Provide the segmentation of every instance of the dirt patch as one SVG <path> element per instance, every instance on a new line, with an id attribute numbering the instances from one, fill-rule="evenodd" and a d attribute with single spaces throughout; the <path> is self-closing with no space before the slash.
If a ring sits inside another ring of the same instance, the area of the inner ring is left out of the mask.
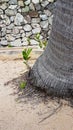
<path id="1" fill-rule="evenodd" d="M 28 86 L 23 90 L 20 89 L 20 83 L 24 81 L 26 81 L 26 79 L 25 75 L 27 70 L 25 65 L 24 65 L 22 60 L 3 60 L 5 61 L 0 61 L 0 130 L 73 130 L 73 109 L 70 105 L 70 102 L 62 100 L 59 101 L 57 98 L 53 99 L 52 99 L 43 92 L 40 93 L 40 91 L 31 86 L 30 87 Z"/>

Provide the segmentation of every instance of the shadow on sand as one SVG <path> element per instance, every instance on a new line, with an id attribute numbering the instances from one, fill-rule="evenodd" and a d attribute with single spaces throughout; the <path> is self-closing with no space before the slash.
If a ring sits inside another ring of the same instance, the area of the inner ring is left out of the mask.
<path id="1" fill-rule="evenodd" d="M 44 90 L 40 90 L 39 88 L 33 87 L 33 86 L 29 84 L 28 79 L 28 72 L 26 72 L 20 75 L 20 76 L 9 81 L 5 83 L 6 87 L 8 84 L 13 90 L 12 94 L 10 94 L 16 97 L 15 99 L 17 102 L 18 103 L 26 104 L 30 103 L 32 107 L 33 106 L 37 106 L 41 103 L 44 103 L 46 107 L 45 107 L 47 110 L 47 115 L 45 116 L 44 117 L 40 122 L 41 122 L 50 117 L 53 115 L 62 108 L 63 102 L 64 100 L 66 103 L 66 105 L 68 105 L 72 107 L 73 107 L 73 100 L 70 98 L 63 99 L 55 97 L 50 96 L 46 94 Z M 23 89 L 20 88 L 20 83 L 25 81 L 27 83 L 26 87 Z M 49 108 L 50 110 L 52 109 L 53 111 L 48 115 Z M 51 102 L 51 105 L 48 104 Z M 45 114 L 44 111 L 43 114 Z"/>

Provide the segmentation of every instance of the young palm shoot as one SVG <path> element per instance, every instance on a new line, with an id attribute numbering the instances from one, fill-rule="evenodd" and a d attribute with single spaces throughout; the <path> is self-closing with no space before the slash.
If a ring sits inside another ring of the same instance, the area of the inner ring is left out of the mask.
<path id="1" fill-rule="evenodd" d="M 28 69 L 32 69 L 31 68 L 28 62 L 28 61 L 30 58 L 30 54 L 32 50 L 32 48 L 27 48 L 29 49 L 24 49 L 22 52 L 23 57 L 24 61 L 24 62 L 26 65 Z"/>
<path id="2" fill-rule="evenodd" d="M 26 82 L 21 82 L 20 85 L 20 89 L 25 89 L 25 88 L 27 84 Z"/>
<path id="3" fill-rule="evenodd" d="M 43 49 L 45 49 L 46 45 L 47 45 L 47 41 L 46 40 L 42 41 L 40 38 L 40 34 L 38 32 L 35 37 L 35 38 L 39 43 L 39 47 Z"/>

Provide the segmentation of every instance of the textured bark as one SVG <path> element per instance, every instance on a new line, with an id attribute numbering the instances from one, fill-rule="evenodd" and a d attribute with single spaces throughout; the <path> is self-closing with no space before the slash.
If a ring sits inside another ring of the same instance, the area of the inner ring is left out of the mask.
<path id="1" fill-rule="evenodd" d="M 48 40 L 48 44 L 44 52 L 37 60 L 29 74 L 31 83 L 35 86 L 46 90 L 48 93 L 57 95 L 58 96 L 72 96 L 73 94 L 73 0 L 57 0 L 56 4 L 56 8 L 54 12 L 54 15 L 52 29 L 49 41 Z"/>

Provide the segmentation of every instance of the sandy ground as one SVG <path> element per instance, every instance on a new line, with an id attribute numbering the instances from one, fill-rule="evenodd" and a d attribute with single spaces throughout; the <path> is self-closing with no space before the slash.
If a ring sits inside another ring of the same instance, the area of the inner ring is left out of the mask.
<path id="1" fill-rule="evenodd" d="M 66 101 L 63 101 L 61 105 L 58 102 L 58 101 L 48 98 L 48 101 L 44 101 L 44 99 L 40 97 L 37 93 L 35 94 L 31 94 L 30 92 L 30 96 L 26 96 L 23 92 L 22 90 L 18 91 L 18 87 L 19 83 L 23 81 L 24 78 L 23 75 L 24 75 L 24 71 L 26 71 L 26 69 L 22 61 L 1 61 L 0 59 L 0 130 L 73 130 L 73 109 L 70 105 L 69 107 Z M 26 94 L 28 93 L 27 91 Z M 22 76 L 23 78 L 21 78 Z M 36 96 L 33 96 L 34 95 Z"/>

